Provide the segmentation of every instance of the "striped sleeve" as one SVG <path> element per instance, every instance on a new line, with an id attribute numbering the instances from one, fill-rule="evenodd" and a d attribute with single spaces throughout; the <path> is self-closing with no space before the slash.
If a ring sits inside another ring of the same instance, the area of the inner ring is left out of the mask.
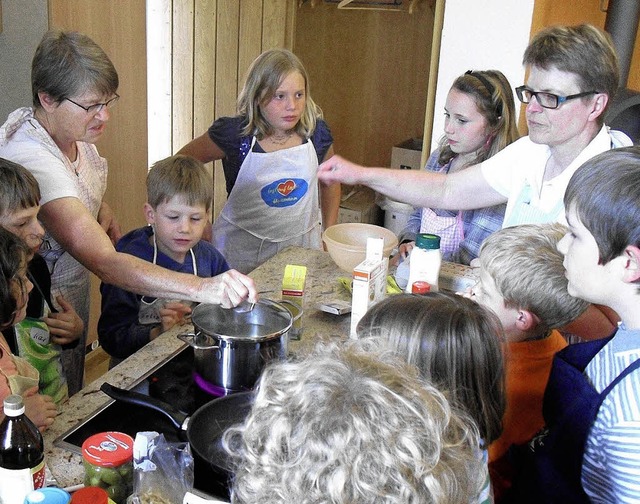
<path id="1" fill-rule="evenodd" d="M 593 502 L 640 503 L 640 371 L 634 371 L 612 390 L 603 403 L 588 437 L 583 463 L 582 479 L 583 487 Z M 604 361 L 599 371 L 604 375 L 615 376 L 620 369 L 613 371 L 616 366 L 607 366 L 613 361 Z"/>

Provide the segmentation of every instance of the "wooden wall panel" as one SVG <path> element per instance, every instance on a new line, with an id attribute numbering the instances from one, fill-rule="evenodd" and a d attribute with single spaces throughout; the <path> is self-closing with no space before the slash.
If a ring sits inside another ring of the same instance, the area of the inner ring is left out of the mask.
<path id="1" fill-rule="evenodd" d="M 434 14 L 431 2 L 419 2 L 412 13 L 363 10 L 338 10 L 334 4 L 317 3 L 314 7 L 307 2 L 297 10 L 294 50 L 304 63 L 310 76 L 311 95 L 323 110 L 334 135 L 336 151 L 357 162 L 370 166 L 389 166 L 392 146 L 409 138 L 422 137 L 425 113 Z"/>
<path id="2" fill-rule="evenodd" d="M 215 110 L 213 119 L 219 117 L 233 115 L 236 109 L 235 105 L 237 97 L 239 32 L 240 2 L 225 3 L 224 8 L 220 8 L 217 13 L 216 56 L 215 85 L 216 90 L 215 101 Z M 213 215 L 217 216 L 226 202 L 226 193 L 225 182 L 221 162 L 217 160 L 214 164 L 214 192 Z"/>
<path id="3" fill-rule="evenodd" d="M 148 101 L 151 105 L 148 110 L 149 148 L 149 165 L 172 154 L 173 150 L 172 141 L 173 136 L 172 121 L 172 56 L 173 52 L 172 35 L 173 15 L 172 0 L 156 0 L 149 4 L 149 9 L 147 13 L 147 28 L 152 34 L 147 35 L 148 50 L 147 55 L 147 73 L 149 85 L 147 91 Z"/>
<path id="4" fill-rule="evenodd" d="M 218 10 L 217 29 L 216 61 L 217 61 L 215 78 L 216 88 L 215 116 L 231 115 L 235 113 L 236 106 L 238 73 L 238 52 L 239 42 L 238 38 L 239 30 L 240 2 L 235 2 L 232 8 L 226 8 Z"/>
<path id="5" fill-rule="evenodd" d="M 195 9 L 193 0 L 173 1 L 173 27 L 172 50 L 173 55 L 172 68 L 172 95 L 173 99 L 172 116 L 173 133 L 172 142 L 174 151 L 180 148 L 193 138 L 193 116 L 194 106 L 193 102 L 194 80 L 194 17 Z"/>
<path id="6" fill-rule="evenodd" d="M 217 2 L 209 0 L 195 0 L 193 59 L 193 98 L 192 115 L 187 115 L 187 119 L 192 118 L 193 123 L 188 135 L 184 135 L 183 144 L 206 131 L 210 125 L 215 111 L 215 84 L 217 19 Z M 209 162 L 206 167 L 211 176 L 212 182 L 216 187 L 213 164 Z M 209 217 L 213 219 L 213 202 Z M 214 196 L 214 201 L 221 199 Z"/>
<path id="7" fill-rule="evenodd" d="M 251 63 L 263 50 L 262 42 L 263 6 L 263 0 L 241 0 L 240 5 L 240 19 L 238 39 L 239 39 L 238 58 L 238 76 L 236 94 L 239 95 L 247 75 L 247 71 Z"/>
<path id="8" fill-rule="evenodd" d="M 217 28 L 216 21 L 218 8 L 216 3 L 209 0 L 196 0 L 195 19 L 194 63 L 193 118 L 193 126 L 192 137 L 198 136 L 208 129 L 214 116 L 215 91 L 216 45 Z"/>
<path id="9" fill-rule="evenodd" d="M 285 35 L 287 24 L 287 0 L 272 0 L 264 2 L 263 21 L 262 44 L 263 50 L 285 46 Z"/>

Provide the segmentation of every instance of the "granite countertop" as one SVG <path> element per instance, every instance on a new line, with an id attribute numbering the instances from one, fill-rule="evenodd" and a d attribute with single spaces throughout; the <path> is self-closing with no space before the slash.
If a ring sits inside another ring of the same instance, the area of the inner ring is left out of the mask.
<path id="1" fill-rule="evenodd" d="M 319 303 L 337 299 L 350 301 L 350 294 L 338 283 L 338 276 L 351 276 L 338 268 L 326 252 L 295 247 L 289 247 L 253 271 L 250 275 L 255 281 L 261 296 L 276 301 L 281 299 L 281 284 L 285 265 L 292 264 L 307 266 L 307 272 L 302 320 L 303 332 L 301 340 L 288 343 L 290 351 L 297 354 L 306 353 L 319 342 L 332 340 L 343 341 L 349 337 L 350 315 L 338 316 L 322 312 L 315 307 Z M 44 434 L 47 466 L 60 487 L 68 487 L 82 483 L 84 472 L 80 455 L 54 445 L 54 440 L 112 400 L 100 390 L 100 386 L 106 381 L 118 387 L 128 388 L 155 366 L 176 352 L 186 344 L 175 336 L 188 330 L 192 326 L 181 326 L 166 332 L 120 364 L 70 398 L 55 422 Z"/>

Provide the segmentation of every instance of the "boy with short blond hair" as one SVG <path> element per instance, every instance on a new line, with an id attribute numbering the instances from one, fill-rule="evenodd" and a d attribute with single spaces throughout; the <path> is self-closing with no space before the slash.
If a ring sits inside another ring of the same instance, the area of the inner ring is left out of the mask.
<path id="1" fill-rule="evenodd" d="M 511 446 L 526 443 L 544 424 L 542 409 L 543 397 L 555 353 L 568 345 L 558 329 L 576 318 L 587 308 L 588 303 L 569 294 L 561 255 L 556 246 L 566 232 L 566 227 L 559 224 L 537 225 L 522 225 L 503 229 L 488 237 L 481 247 L 479 259 L 480 268 L 478 284 L 473 289 L 475 300 L 496 312 L 504 328 L 506 340 L 505 345 L 507 407 L 503 419 L 503 434 L 489 446 L 490 469 L 495 496 L 498 501 L 510 484 L 512 468 L 509 461 L 508 452 Z"/>
<path id="2" fill-rule="evenodd" d="M 227 271 L 229 267 L 225 259 L 211 243 L 202 240 L 213 196 L 212 181 L 202 163 L 188 156 L 177 155 L 159 161 L 152 166 L 147 177 L 147 202 L 143 207 L 148 226 L 131 231 L 118 242 L 116 249 L 174 271 L 189 273 L 203 277 L 211 277 Z M 102 299 L 102 311 L 98 325 L 99 344 L 112 356 L 112 365 L 127 357 L 158 336 L 178 324 L 184 323 L 184 317 L 191 312 L 190 303 L 179 300 L 153 298 L 137 295 L 114 286 L 102 283 L 101 287 Z"/>

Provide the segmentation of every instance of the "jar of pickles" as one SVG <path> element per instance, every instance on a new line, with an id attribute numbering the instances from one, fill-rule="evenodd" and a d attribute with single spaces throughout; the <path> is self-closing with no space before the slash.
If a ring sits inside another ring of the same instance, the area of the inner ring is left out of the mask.
<path id="1" fill-rule="evenodd" d="M 133 438 L 127 434 L 111 431 L 96 434 L 86 439 L 82 446 L 83 463 L 85 471 L 84 485 L 88 487 L 99 487 L 105 489 L 109 497 L 117 504 L 123 504 L 133 490 Z"/>

